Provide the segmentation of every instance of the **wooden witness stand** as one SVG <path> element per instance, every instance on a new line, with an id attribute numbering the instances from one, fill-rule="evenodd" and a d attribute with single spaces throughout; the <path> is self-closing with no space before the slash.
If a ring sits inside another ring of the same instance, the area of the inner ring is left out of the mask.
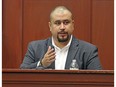
<path id="1" fill-rule="evenodd" d="M 114 87 L 114 71 L 112 70 L 28 70 L 12 69 L 3 69 L 2 72 L 2 87 Z"/>

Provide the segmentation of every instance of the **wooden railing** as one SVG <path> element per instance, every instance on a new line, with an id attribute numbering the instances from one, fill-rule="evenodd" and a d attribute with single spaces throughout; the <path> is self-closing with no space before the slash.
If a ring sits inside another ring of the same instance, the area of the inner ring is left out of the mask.
<path id="1" fill-rule="evenodd" d="M 33 69 L 29 70 L 31 69 L 26 70 L 16 69 L 3 69 L 2 72 L 2 86 L 5 87 L 114 87 L 114 71 L 112 70 L 35 70 Z"/>

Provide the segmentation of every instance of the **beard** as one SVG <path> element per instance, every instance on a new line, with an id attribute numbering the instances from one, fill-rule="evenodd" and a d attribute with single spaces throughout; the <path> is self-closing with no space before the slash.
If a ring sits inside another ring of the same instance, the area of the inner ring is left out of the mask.
<path id="1" fill-rule="evenodd" d="M 58 41 L 61 42 L 67 42 L 69 40 L 70 36 L 67 32 L 59 32 L 57 36 Z M 65 34 L 63 35 L 59 36 L 61 35 L 59 34 Z"/>

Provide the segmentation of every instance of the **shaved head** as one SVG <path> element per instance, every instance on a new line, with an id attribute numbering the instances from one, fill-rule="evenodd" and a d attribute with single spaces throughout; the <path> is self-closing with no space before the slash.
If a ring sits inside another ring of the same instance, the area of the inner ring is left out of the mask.
<path id="1" fill-rule="evenodd" d="M 54 8 L 50 14 L 50 20 L 52 20 L 53 16 L 56 14 L 60 14 L 69 13 L 71 16 L 72 18 L 72 14 L 70 10 L 64 6 L 59 6 L 55 8 L 55 10 Z"/>

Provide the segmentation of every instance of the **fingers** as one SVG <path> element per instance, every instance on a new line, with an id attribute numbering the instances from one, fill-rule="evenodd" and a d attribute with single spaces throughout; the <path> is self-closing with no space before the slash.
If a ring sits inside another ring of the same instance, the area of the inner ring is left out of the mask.
<path id="1" fill-rule="evenodd" d="M 54 49 L 50 47 L 52 46 L 49 46 L 47 52 L 47 54 L 49 54 L 53 52 L 54 52 Z"/>
<path id="2" fill-rule="evenodd" d="M 55 59 L 52 59 L 47 62 L 50 63 L 51 63 L 55 61 Z"/>
<path id="3" fill-rule="evenodd" d="M 42 64 L 47 67 L 48 66 L 54 61 L 55 61 L 55 59 L 56 55 L 54 54 L 56 54 L 53 48 L 50 47 L 52 46 L 49 46 L 47 51 L 46 54 L 45 54 L 43 59 L 42 60 Z"/>
<path id="4" fill-rule="evenodd" d="M 56 55 L 54 54 L 56 54 L 53 48 L 52 49 L 50 45 L 46 54 L 46 59 L 50 61 L 50 60 L 54 59 Z"/>
<path id="5" fill-rule="evenodd" d="M 51 58 L 54 57 L 56 53 L 54 52 L 51 53 L 47 55 L 50 59 Z"/>
<path id="6" fill-rule="evenodd" d="M 46 58 L 46 62 L 52 63 L 52 60 L 55 60 L 56 55 L 52 55 Z"/>

